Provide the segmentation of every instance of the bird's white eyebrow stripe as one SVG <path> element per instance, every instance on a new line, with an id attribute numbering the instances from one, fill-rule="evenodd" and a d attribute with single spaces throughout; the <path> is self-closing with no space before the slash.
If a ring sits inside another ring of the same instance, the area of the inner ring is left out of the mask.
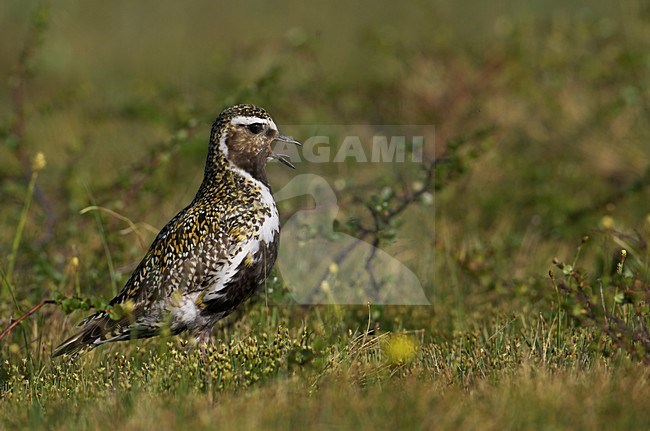
<path id="1" fill-rule="evenodd" d="M 236 125 L 248 125 L 258 123 L 264 124 L 268 124 L 268 120 L 259 117 L 251 116 L 237 116 L 232 118 L 231 123 L 231 124 Z"/>
<path id="2" fill-rule="evenodd" d="M 253 116 L 237 116 L 232 118 L 231 123 L 233 125 L 247 125 L 259 123 L 266 125 L 268 124 L 270 128 L 277 131 L 277 127 L 275 123 L 271 120 Z"/>

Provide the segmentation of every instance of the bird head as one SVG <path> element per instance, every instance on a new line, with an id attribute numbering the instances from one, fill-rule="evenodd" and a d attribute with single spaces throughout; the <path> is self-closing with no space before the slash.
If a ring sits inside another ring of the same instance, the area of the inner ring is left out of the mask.
<path id="1" fill-rule="evenodd" d="M 252 104 L 240 104 L 225 109 L 216 119 L 212 127 L 210 142 L 210 152 L 214 163 L 224 158 L 228 162 L 256 177 L 263 173 L 266 162 L 271 159 L 277 160 L 289 167 L 295 168 L 287 156 L 273 152 L 271 145 L 273 141 L 281 141 L 298 145 L 302 145 L 291 137 L 280 134 L 275 123 L 266 111 Z"/>

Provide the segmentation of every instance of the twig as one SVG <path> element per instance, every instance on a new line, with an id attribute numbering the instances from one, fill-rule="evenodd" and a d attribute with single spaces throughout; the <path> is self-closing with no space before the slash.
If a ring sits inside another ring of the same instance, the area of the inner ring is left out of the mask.
<path id="1" fill-rule="evenodd" d="M 41 302 L 31 308 L 22 315 L 8 326 L 0 335 L 0 341 L 14 329 L 18 325 L 25 319 L 33 314 L 46 304 L 54 304 L 57 302 L 53 300 L 42 300 Z"/>
<path id="2" fill-rule="evenodd" d="M 340 251 L 333 261 L 336 265 L 340 265 L 347 257 L 358 245 L 362 244 L 368 232 L 362 232 L 354 241 L 350 243 L 347 247 Z M 327 278 L 329 274 L 329 267 L 324 272 L 316 286 L 319 290 L 322 284 Z M 314 302 L 317 292 L 313 291 L 305 303 L 310 304 Z"/>

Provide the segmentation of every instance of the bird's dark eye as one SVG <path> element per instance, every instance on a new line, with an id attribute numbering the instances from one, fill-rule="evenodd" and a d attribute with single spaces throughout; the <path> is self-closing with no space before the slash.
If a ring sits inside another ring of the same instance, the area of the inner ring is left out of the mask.
<path id="1" fill-rule="evenodd" d="M 247 125 L 248 130 L 252 133 L 254 134 L 258 134 L 264 130 L 264 124 L 260 123 L 255 123 Z"/>

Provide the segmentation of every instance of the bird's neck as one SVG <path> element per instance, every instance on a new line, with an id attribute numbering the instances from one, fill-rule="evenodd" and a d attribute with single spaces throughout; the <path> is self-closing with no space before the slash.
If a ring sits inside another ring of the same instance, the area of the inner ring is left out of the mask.
<path id="1" fill-rule="evenodd" d="M 207 159 L 204 176 L 202 183 L 196 197 L 216 192 L 229 194 L 230 191 L 235 192 L 239 190 L 242 186 L 242 181 L 247 182 L 254 180 L 260 183 L 266 188 L 270 188 L 264 167 L 265 161 L 240 161 L 236 163 L 229 160 L 221 153 L 216 153 L 211 152 Z"/>

